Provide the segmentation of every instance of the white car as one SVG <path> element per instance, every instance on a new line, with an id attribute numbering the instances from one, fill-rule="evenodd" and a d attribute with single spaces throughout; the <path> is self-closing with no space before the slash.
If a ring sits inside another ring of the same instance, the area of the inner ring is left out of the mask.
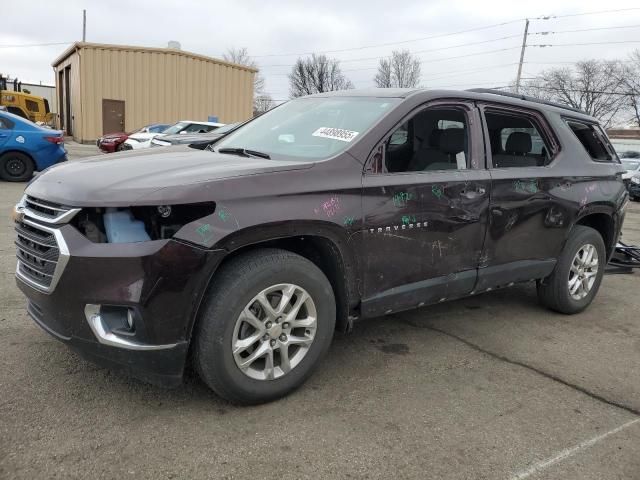
<path id="1" fill-rule="evenodd" d="M 196 133 L 207 133 L 225 125 L 224 123 L 207 122 L 184 120 L 176 123 L 160 133 L 152 133 L 146 132 L 132 134 L 124 143 L 123 150 L 132 150 L 148 148 L 151 146 L 151 140 L 156 137 L 160 137 L 166 135 Z"/>
<path id="2" fill-rule="evenodd" d="M 620 159 L 622 163 L 623 167 L 626 171 L 623 173 L 622 178 L 624 180 L 629 179 L 636 174 L 640 173 L 640 158 L 624 158 L 624 156 L 621 156 Z"/>

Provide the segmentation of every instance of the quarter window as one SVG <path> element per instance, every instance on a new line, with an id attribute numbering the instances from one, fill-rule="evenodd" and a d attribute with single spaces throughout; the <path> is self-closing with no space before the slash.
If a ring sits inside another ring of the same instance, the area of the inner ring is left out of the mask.
<path id="1" fill-rule="evenodd" d="M 410 172 L 467 169 L 469 164 L 469 147 L 467 121 L 464 111 L 453 108 L 431 108 L 419 112 L 406 122 L 399 126 L 391 135 L 386 143 L 385 167 L 388 172 Z"/>
<path id="2" fill-rule="evenodd" d="M 485 115 L 490 140 L 493 168 L 533 167 L 546 165 L 550 157 L 549 148 L 535 122 L 527 116 L 510 113 L 487 111 Z"/>
<path id="3" fill-rule="evenodd" d="M 612 157 L 606 144 L 601 131 L 594 125 L 571 120 L 567 120 L 567 123 L 580 142 L 589 154 L 593 160 L 602 161 L 611 161 Z"/>

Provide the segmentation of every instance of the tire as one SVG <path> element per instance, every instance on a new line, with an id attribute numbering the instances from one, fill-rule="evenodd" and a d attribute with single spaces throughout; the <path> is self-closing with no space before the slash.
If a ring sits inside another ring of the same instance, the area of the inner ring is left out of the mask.
<path id="1" fill-rule="evenodd" d="M 573 314 L 581 312 L 590 305 L 600 286 L 606 265 L 606 252 L 604 242 L 601 235 L 594 228 L 578 225 L 573 228 L 552 274 L 546 278 L 537 282 L 537 290 L 539 301 L 545 306 L 555 311 L 566 314 Z M 598 259 L 592 253 L 592 262 L 585 262 L 592 265 L 594 260 L 598 263 L 596 267 L 585 267 L 577 257 L 578 253 L 585 256 L 581 258 L 588 260 L 589 251 L 594 251 Z M 588 288 L 584 287 L 585 283 L 580 281 L 581 274 L 594 279 L 591 283 L 589 279 L 584 280 Z M 569 284 L 572 280 L 574 287 L 579 289 L 575 294 L 571 293 Z M 572 270 L 575 261 L 577 266 Z"/>
<path id="2" fill-rule="evenodd" d="M 284 396 L 299 387 L 312 373 L 328 350 L 334 333 L 336 317 L 335 297 L 330 283 L 321 270 L 309 260 L 291 252 L 275 249 L 260 249 L 234 258 L 216 273 L 199 316 L 194 339 L 194 360 L 196 369 L 202 379 L 215 393 L 231 402 L 239 404 L 257 404 L 271 401 Z M 259 294 L 271 288 L 276 288 L 275 292 L 266 294 L 276 306 L 279 299 L 277 290 L 287 284 L 295 290 L 293 304 L 306 298 L 303 292 L 308 293 L 310 300 L 305 300 L 295 318 L 306 315 L 306 319 L 288 321 L 286 316 L 266 316 L 266 311 L 256 299 Z M 239 317 L 250 308 L 260 322 L 260 331 Z M 244 370 L 241 365 L 260 349 L 267 352 L 264 357 L 260 356 Z M 245 350 L 237 345 L 245 339 L 259 337 Z M 315 317 L 315 327 L 295 327 L 291 326 L 310 322 Z M 286 374 L 283 353 L 287 353 L 291 368 Z M 269 357 L 273 363 L 278 368 L 269 368 Z M 241 352 L 234 355 L 232 345 Z M 266 331 L 269 322 L 272 328 Z M 283 344 L 281 340 L 292 343 Z"/>
<path id="3" fill-rule="evenodd" d="M 116 152 L 120 152 L 124 151 L 124 142 L 122 142 L 118 144 L 115 150 Z"/>
<path id="4" fill-rule="evenodd" d="M 3 180 L 13 182 L 24 182 L 29 180 L 32 178 L 34 170 L 34 164 L 32 159 L 26 154 L 19 152 L 8 152 L 1 156 L 0 157 L 0 176 Z"/>

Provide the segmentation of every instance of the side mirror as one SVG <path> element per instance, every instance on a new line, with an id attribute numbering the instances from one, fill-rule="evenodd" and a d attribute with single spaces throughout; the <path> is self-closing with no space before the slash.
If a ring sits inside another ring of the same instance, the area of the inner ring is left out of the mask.
<path id="1" fill-rule="evenodd" d="M 295 143 L 295 135 L 291 134 L 280 134 L 278 137 L 278 142 L 281 143 Z"/>

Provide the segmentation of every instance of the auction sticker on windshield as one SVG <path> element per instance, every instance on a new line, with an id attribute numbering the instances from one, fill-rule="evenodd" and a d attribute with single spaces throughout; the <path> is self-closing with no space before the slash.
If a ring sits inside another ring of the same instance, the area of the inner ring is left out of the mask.
<path id="1" fill-rule="evenodd" d="M 311 134 L 313 136 L 327 138 L 338 140 L 346 142 L 351 142 L 360 132 L 345 130 L 345 129 L 326 127 L 321 127 Z"/>

